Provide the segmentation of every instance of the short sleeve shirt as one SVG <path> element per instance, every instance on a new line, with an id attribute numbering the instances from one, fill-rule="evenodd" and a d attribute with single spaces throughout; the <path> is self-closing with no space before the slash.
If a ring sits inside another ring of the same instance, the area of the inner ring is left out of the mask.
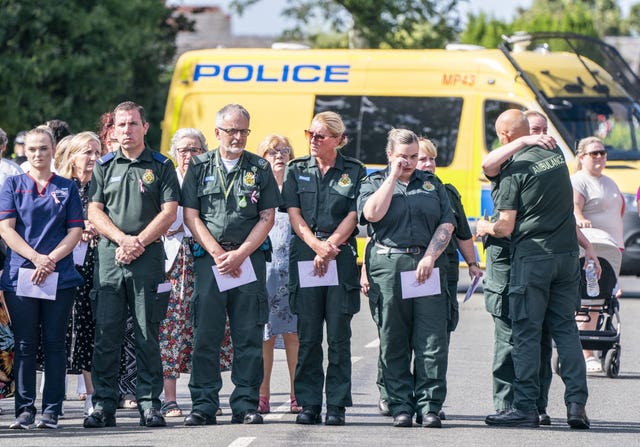
<path id="1" fill-rule="evenodd" d="M 179 186 L 175 169 L 170 159 L 146 147 L 136 160 L 127 159 L 119 149 L 100 158 L 94 167 L 89 196 L 90 201 L 104 204 L 104 211 L 109 218 L 120 230 L 129 235 L 138 235 L 160 213 L 162 204 L 179 200 Z"/>
<path id="2" fill-rule="evenodd" d="M 567 166 L 563 155 L 559 149 L 547 150 L 537 146 L 532 146 L 517 153 L 502 172 L 496 206 L 497 210 L 517 210 L 517 215 L 512 240 L 517 257 L 551 253 L 564 253 L 578 250 L 575 220 L 573 213 L 573 194 Z"/>
<path id="3" fill-rule="evenodd" d="M 7 179 L 0 190 L 0 220 L 16 218 L 15 230 L 27 244 L 39 253 L 48 254 L 65 238 L 69 229 L 77 227 L 84 228 L 84 223 L 82 205 L 77 187 L 74 182 L 54 174 L 44 188 L 40 191 L 34 179 L 28 174 L 22 174 Z M 3 291 L 15 291 L 19 268 L 36 268 L 31 262 L 9 249 L 0 283 Z M 59 274 L 58 281 L 58 289 L 75 287 L 82 283 L 82 278 L 74 267 L 72 253 L 56 262 L 56 270 Z"/>
<path id="4" fill-rule="evenodd" d="M 356 201 L 361 181 L 366 174 L 366 169 L 361 162 L 353 158 L 345 156 L 339 150 L 334 164 L 323 176 L 317 164 L 315 157 L 311 156 L 300 157 L 288 163 L 282 194 L 283 198 L 283 208 L 299 208 L 304 220 L 312 231 L 331 233 L 335 230 L 348 214 L 357 210 Z"/>
<path id="5" fill-rule="evenodd" d="M 619 248 L 624 248 L 623 223 L 621 214 L 623 207 L 623 196 L 615 182 L 610 178 L 604 175 L 597 177 L 593 177 L 582 169 L 571 176 L 571 182 L 574 190 L 583 196 L 585 200 L 582 213 L 585 218 L 591 221 L 592 227 L 607 232 L 616 242 Z"/>
<path id="6" fill-rule="evenodd" d="M 358 199 L 358 210 L 360 224 L 370 224 L 372 240 L 386 246 L 403 248 L 416 246 L 427 248 L 438 226 L 444 223 L 455 225 L 455 220 L 449 199 L 444 186 L 438 181 L 434 175 L 428 172 L 416 170 L 406 186 L 397 180 L 389 208 L 383 218 L 377 222 L 368 222 L 363 215 L 363 208 L 370 197 L 377 191 L 388 176 L 388 168 L 368 175 L 363 181 Z"/>
<path id="7" fill-rule="evenodd" d="M 279 190 L 268 161 L 250 152 L 244 151 L 238 163 L 227 173 L 219 154 L 219 149 L 192 158 L 182 185 L 182 206 L 198 210 L 200 217 L 213 237 L 220 243 L 242 244 L 259 220 L 261 211 L 278 207 L 280 203 Z"/>

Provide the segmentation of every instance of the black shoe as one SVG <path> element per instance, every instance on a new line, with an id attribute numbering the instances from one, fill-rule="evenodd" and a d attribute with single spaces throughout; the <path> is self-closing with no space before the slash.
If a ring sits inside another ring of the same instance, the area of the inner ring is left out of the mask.
<path id="1" fill-rule="evenodd" d="M 164 417 L 159 409 L 151 408 L 147 408 L 141 416 L 140 419 L 139 425 L 153 428 L 154 427 L 166 427 L 166 422 Z"/>
<path id="2" fill-rule="evenodd" d="M 384 399 L 380 399 L 378 402 L 378 408 L 380 413 L 384 416 L 391 416 L 391 412 L 388 403 L 388 401 Z"/>
<path id="3" fill-rule="evenodd" d="M 576 403 L 569 403 L 567 406 L 567 422 L 570 427 L 576 429 L 590 429 L 590 422 L 586 414 L 585 407 L 584 405 Z"/>
<path id="4" fill-rule="evenodd" d="M 185 417 L 184 422 L 184 426 L 196 426 L 213 425 L 217 425 L 216 416 L 211 417 L 194 409 L 189 415 Z"/>
<path id="5" fill-rule="evenodd" d="M 547 426 L 551 425 L 551 419 L 549 415 L 547 414 L 546 409 L 540 409 L 538 410 L 539 416 L 539 425 L 542 425 Z"/>
<path id="6" fill-rule="evenodd" d="M 487 416 L 485 420 L 485 424 L 492 426 L 528 427 L 539 427 L 539 416 L 537 410 L 533 410 L 525 411 L 517 409 L 512 409 L 510 410 Z"/>
<path id="7" fill-rule="evenodd" d="M 307 406 L 303 408 L 302 412 L 297 415 L 295 423 L 299 424 L 310 425 L 317 424 L 321 422 L 320 411 L 320 406 Z"/>
<path id="8" fill-rule="evenodd" d="M 422 427 L 431 428 L 441 428 L 441 425 L 442 426 L 440 417 L 436 413 L 432 412 L 426 412 L 422 417 L 421 423 Z"/>
<path id="9" fill-rule="evenodd" d="M 111 414 L 107 415 L 107 414 L 100 410 L 95 411 L 89 416 L 84 419 L 83 426 L 85 428 L 97 428 L 112 427 L 116 426 L 116 420 L 115 415 Z"/>
<path id="10" fill-rule="evenodd" d="M 409 413 L 405 412 L 400 412 L 402 413 L 397 414 L 394 418 L 393 426 L 396 427 L 412 427 L 412 417 Z"/>
<path id="11" fill-rule="evenodd" d="M 327 412 L 325 420 L 325 425 L 336 426 L 340 426 L 345 425 L 345 407 L 334 406 L 332 405 L 327 405 Z"/>
<path id="12" fill-rule="evenodd" d="M 257 411 L 253 410 L 248 410 L 243 413 L 233 414 L 232 416 L 231 423 L 236 424 L 263 424 L 263 419 L 261 415 Z"/>
<path id="13" fill-rule="evenodd" d="M 442 410 L 441 409 L 438 413 L 438 416 L 441 420 L 442 421 L 446 420 L 446 415 L 444 411 Z"/>

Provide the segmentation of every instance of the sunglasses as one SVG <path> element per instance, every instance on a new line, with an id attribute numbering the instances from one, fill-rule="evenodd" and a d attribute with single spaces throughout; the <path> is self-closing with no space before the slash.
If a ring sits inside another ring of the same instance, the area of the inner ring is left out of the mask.
<path id="1" fill-rule="evenodd" d="M 605 150 L 597 150 L 599 151 L 594 151 L 585 153 L 585 155 L 589 155 L 590 157 L 595 158 L 599 156 L 602 157 L 606 157 L 607 153 Z"/>
<path id="2" fill-rule="evenodd" d="M 310 130 L 305 130 L 304 133 L 305 133 L 305 137 L 310 140 L 316 140 L 320 142 L 326 139 L 327 138 L 336 138 L 336 137 L 329 135 L 330 136 L 320 134 L 318 133 L 311 132 Z"/>

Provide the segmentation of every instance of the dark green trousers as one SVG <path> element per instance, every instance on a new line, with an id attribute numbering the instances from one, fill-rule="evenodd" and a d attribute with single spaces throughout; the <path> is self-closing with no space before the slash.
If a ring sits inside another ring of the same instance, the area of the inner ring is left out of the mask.
<path id="1" fill-rule="evenodd" d="M 158 242 L 147 246 L 143 254 L 129 265 L 117 266 L 114 261 L 116 245 L 103 238 L 98 245 L 98 259 L 95 268 L 94 316 L 96 320 L 95 340 L 92 367 L 92 379 L 95 390 L 93 397 L 94 408 L 109 414 L 115 414 L 119 397 L 117 381 L 120 364 L 121 347 L 128 306 L 133 316 L 137 371 L 136 399 L 140 413 L 149 408 L 160 408 L 159 396 L 163 389 L 163 373 L 158 338 L 160 321 L 165 318 L 169 299 L 169 291 L 161 294 L 156 293 L 158 284 L 164 281 L 164 261 L 165 257 L 163 245 Z"/>
<path id="2" fill-rule="evenodd" d="M 561 376 L 565 385 L 565 403 L 586 404 L 588 395 L 585 364 L 574 314 L 580 305 L 579 284 L 579 263 L 577 253 L 547 254 L 523 257 L 517 257 L 517 248 L 512 265 L 509 293 L 509 314 L 511 318 L 514 346 L 512 354 L 515 368 L 516 379 L 514 383 L 514 407 L 523 410 L 537 409 L 539 395 L 541 390 L 539 376 L 543 327 L 546 322 L 557 348 L 561 369 Z"/>
<path id="3" fill-rule="evenodd" d="M 323 386 L 326 392 L 326 404 L 342 407 L 352 406 L 351 387 L 351 325 L 352 316 L 359 311 L 360 301 L 359 270 L 356 263 L 355 240 L 350 240 L 348 244 L 342 246 L 340 254 L 336 258 L 339 281 L 339 285 L 304 288 L 299 287 L 298 261 L 314 260 L 315 253 L 302 241 L 294 235 L 291 240 L 290 263 L 290 308 L 299 317 L 297 323 L 299 343 L 298 361 L 295 372 L 294 383 L 295 393 L 298 404 L 302 406 L 321 406 L 323 401 Z M 325 375 L 323 368 L 323 335 L 325 323 L 326 327 L 328 350 L 327 354 L 328 364 Z"/>
<path id="4" fill-rule="evenodd" d="M 438 295 L 412 299 L 402 299 L 401 294 L 400 272 L 414 270 L 423 254 L 378 254 L 375 246 L 369 245 L 367 256 L 367 270 L 370 282 L 369 300 L 373 316 L 379 328 L 381 358 L 384 386 L 388 396 L 389 405 L 393 415 L 403 412 L 414 413 L 439 412 L 446 396 L 446 376 L 448 357 L 448 341 L 447 320 L 449 313 L 449 300 L 446 286 L 446 260 L 439 259 L 435 266 L 440 267 L 440 280 L 442 293 Z M 411 359 L 414 355 L 414 372 L 411 371 Z"/>
<path id="5" fill-rule="evenodd" d="M 512 352 L 513 348 L 512 323 L 509 317 L 509 305 L 508 290 L 511 268 L 510 252 L 508 246 L 492 245 L 486 248 L 486 258 L 487 262 L 484 280 L 484 287 L 485 306 L 488 312 L 492 314 L 494 325 L 494 353 L 492 369 L 493 379 L 493 398 L 494 408 L 498 411 L 510 409 L 513 405 L 513 384 L 515 380 L 515 369 L 513 363 Z M 539 375 L 540 393 L 537 400 L 537 408 L 545 411 L 548 401 L 548 394 L 552 379 L 551 358 L 553 352 L 551 335 L 546 324 L 543 324 L 540 351 L 540 366 Z"/>
<path id="6" fill-rule="evenodd" d="M 213 417 L 219 407 L 219 392 L 222 386 L 219 361 L 220 347 L 224 337 L 226 314 L 228 313 L 234 352 L 231 374 L 231 380 L 235 387 L 230 397 L 230 404 L 233 414 L 241 414 L 249 410 L 257 410 L 259 395 L 259 389 L 263 376 L 262 339 L 264 325 L 268 317 L 268 308 L 266 288 L 266 264 L 264 252 L 256 251 L 250 257 L 256 275 L 257 281 L 223 292 L 219 291 L 212 269 L 214 262 L 210 255 L 195 258 L 195 289 L 192 298 L 192 316 L 194 323 L 194 344 L 192 356 L 192 372 L 189 385 L 193 409 Z"/>

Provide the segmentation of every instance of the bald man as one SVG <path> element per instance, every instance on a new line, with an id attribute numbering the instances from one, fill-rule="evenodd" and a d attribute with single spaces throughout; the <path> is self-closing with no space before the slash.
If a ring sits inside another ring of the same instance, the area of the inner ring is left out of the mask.
<path id="1" fill-rule="evenodd" d="M 545 320 L 556 343 L 561 366 L 561 374 L 566 387 L 567 423 L 573 428 L 589 428 L 590 423 L 584 410 L 588 394 L 584 362 L 581 355 L 581 346 L 574 315 L 580 304 L 578 246 L 572 200 L 572 191 L 565 159 L 559 149 L 550 150 L 536 145 L 519 150 L 500 172 L 500 187 L 495 199 L 495 206 L 499 213 L 497 221 L 484 226 L 485 233 L 498 238 L 511 236 L 512 242 L 511 258 L 512 264 L 509 288 L 509 316 L 511 320 L 514 346 L 512 353 L 516 378 L 514 385 L 513 409 L 486 417 L 486 424 L 500 426 L 526 426 L 537 427 L 539 423 L 537 400 L 540 394 L 539 372 L 540 366 L 540 341 Z M 512 108 L 501 114 L 496 121 L 496 132 L 500 141 L 504 145 L 529 134 L 529 124 L 523 112 Z"/>

